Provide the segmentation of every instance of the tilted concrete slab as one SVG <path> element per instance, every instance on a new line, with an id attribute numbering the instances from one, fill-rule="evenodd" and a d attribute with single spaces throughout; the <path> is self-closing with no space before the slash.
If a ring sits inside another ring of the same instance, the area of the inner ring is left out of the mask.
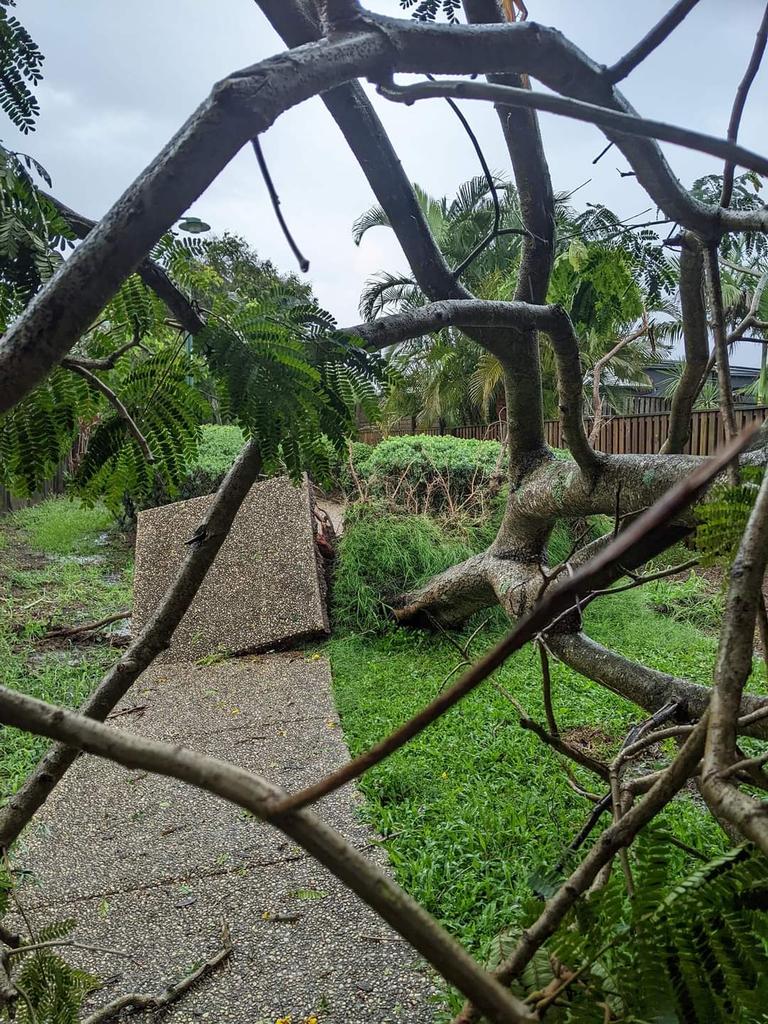
<path id="1" fill-rule="evenodd" d="M 285 477 L 255 483 L 236 516 L 230 532 L 189 609 L 174 634 L 170 648 L 158 660 L 183 662 L 260 650 L 298 640 L 324 635 L 328 632 L 324 585 L 314 541 L 312 499 L 306 480 L 298 487 Z M 138 519 L 133 619 L 134 635 L 142 628 L 164 595 L 188 550 L 187 544 L 202 521 L 214 496 L 206 496 L 141 512 Z"/>

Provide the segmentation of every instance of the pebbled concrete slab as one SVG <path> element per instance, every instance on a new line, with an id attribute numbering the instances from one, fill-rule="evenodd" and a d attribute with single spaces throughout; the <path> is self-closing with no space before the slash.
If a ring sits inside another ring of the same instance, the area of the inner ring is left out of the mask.
<path id="1" fill-rule="evenodd" d="M 431 1021 L 433 982 L 414 952 L 324 869 L 276 829 L 219 800 L 173 781 L 84 756 L 78 760 L 23 838 L 17 863 L 28 872 L 19 893 L 27 913 L 40 923 L 74 916 L 83 942 L 130 951 L 135 960 L 78 952 L 78 963 L 111 982 L 91 1000 L 94 1007 L 125 991 L 157 991 L 216 950 L 222 917 L 230 926 L 236 950 L 227 968 L 207 980 L 164 1015 L 174 1022 L 216 1021 L 222 1024 L 271 1024 L 290 1015 L 295 1024 L 316 1013 L 320 1024 L 340 1024 L 364 1019 L 387 1024 Z M 112 718 L 112 726 L 190 746 L 253 770 L 292 790 L 345 761 L 348 755 L 332 700 L 327 659 L 310 654 L 284 653 L 203 666 L 173 663 L 147 671 L 118 712 L 140 707 L 141 711 Z M 317 811 L 349 840 L 386 869 L 386 851 L 361 816 L 360 795 L 351 784 L 320 802 Z M 150 1022 L 150 1013 L 135 1018 Z"/>
<path id="2" fill-rule="evenodd" d="M 319 570 L 313 530 L 312 498 L 306 479 L 300 487 L 283 477 L 264 480 L 254 485 L 237 514 L 231 530 L 191 606 L 175 632 L 171 646 L 160 658 L 160 662 L 191 661 L 263 649 L 302 638 L 324 635 L 328 630 L 324 586 Z M 134 635 L 143 627 L 166 590 L 187 550 L 186 545 L 202 521 L 213 496 L 206 496 L 141 512 L 138 519 L 133 620 Z"/>
<path id="3" fill-rule="evenodd" d="M 430 987 L 411 950 L 317 864 L 308 861 L 250 868 L 237 875 L 159 886 L 146 891 L 93 898 L 76 905 L 81 941 L 131 951 L 133 960 L 110 956 L 106 973 L 104 956 L 74 952 L 70 958 L 86 969 L 109 975 L 112 983 L 88 1002 L 89 1010 L 126 991 L 161 991 L 171 977 L 180 976 L 217 949 L 221 919 L 228 921 L 235 949 L 227 967 L 199 986 L 163 1014 L 163 1019 L 190 1024 L 203 1020 L 224 1024 L 270 1024 L 287 1017 L 298 1024 L 315 1014 L 321 1024 L 343 1024 L 364 1019 L 381 1024 L 408 1024 L 428 1021 L 432 1015 L 425 999 Z M 148 1023 L 158 1018 L 150 1013 L 133 1015 L 132 1019 Z"/>

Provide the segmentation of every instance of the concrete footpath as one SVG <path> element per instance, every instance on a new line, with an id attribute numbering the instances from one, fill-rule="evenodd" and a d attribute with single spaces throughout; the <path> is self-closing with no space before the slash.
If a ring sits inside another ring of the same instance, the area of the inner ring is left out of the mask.
<path id="1" fill-rule="evenodd" d="M 228 963 L 161 1014 L 171 1022 L 215 1021 L 219 1024 L 301 1024 L 316 1017 L 319 1024 L 429 1022 L 433 1017 L 433 980 L 412 949 L 311 858 L 280 833 L 237 808 L 174 781 L 124 769 L 93 757 L 80 757 L 23 839 L 16 864 L 31 872 L 19 887 L 19 898 L 34 925 L 69 917 L 78 919 L 78 940 L 126 952 L 131 956 L 79 953 L 68 958 L 98 975 L 106 984 L 86 1003 L 89 1011 L 129 991 L 158 992 L 214 953 L 219 946 L 222 919 L 229 925 L 235 950 Z M 216 665 L 174 664 L 156 666 L 141 678 L 110 724 L 212 754 L 254 771 L 293 791 L 349 758 L 332 699 L 329 663 L 317 655 L 294 652 L 230 660 Z M 358 791 L 350 785 L 323 801 L 317 808 L 326 821 L 382 866 L 388 862 L 376 835 L 360 820 Z M 148 1022 L 161 1015 L 145 1011 L 131 1019 Z"/>

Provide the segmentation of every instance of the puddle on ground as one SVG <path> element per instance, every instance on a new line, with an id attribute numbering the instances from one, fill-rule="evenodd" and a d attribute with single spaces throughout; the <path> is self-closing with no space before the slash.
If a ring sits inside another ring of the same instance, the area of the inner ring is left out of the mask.
<path id="1" fill-rule="evenodd" d="M 95 554 L 91 555 L 73 555 L 61 556 L 59 560 L 66 563 L 73 563 L 83 565 L 88 565 L 103 564 L 106 560 L 106 556 L 101 554 Z"/>

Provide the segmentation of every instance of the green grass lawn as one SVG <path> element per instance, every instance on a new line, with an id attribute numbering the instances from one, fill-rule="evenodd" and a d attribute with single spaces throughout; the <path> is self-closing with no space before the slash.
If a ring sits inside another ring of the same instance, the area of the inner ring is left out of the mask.
<path id="1" fill-rule="evenodd" d="M 52 499 L 0 519 L 0 678 L 7 686 L 54 703 L 72 707 L 78 706 L 119 654 L 100 633 L 94 642 L 78 644 L 68 641 L 53 644 L 39 639 L 50 627 L 88 622 L 130 606 L 132 564 L 128 548 L 112 530 L 113 518 L 102 508 L 88 509 L 75 501 Z M 45 740 L 3 727 L 0 748 L 0 802 L 13 792 L 32 769 L 47 745 Z"/>
<path id="2" fill-rule="evenodd" d="M 592 805 L 568 786 L 560 757 L 520 726 L 514 707 L 488 681 L 410 743 L 362 778 L 368 818 L 384 837 L 399 882 L 476 955 L 485 960 L 494 936 L 519 922 L 532 894 L 529 877 L 553 866 L 589 816 Z M 337 604 L 337 632 L 329 644 L 337 703 L 352 755 L 368 748 L 432 699 L 460 657 L 444 638 L 423 633 L 369 628 L 352 632 L 349 612 L 350 596 L 358 582 L 370 604 L 368 560 L 361 556 L 354 533 L 344 536 L 338 573 L 341 607 Z M 593 602 L 585 616 L 585 630 L 595 639 L 653 667 L 683 675 L 704 684 L 710 682 L 716 646 L 715 634 L 655 612 L 649 597 L 637 590 Z M 554 703 L 561 730 L 577 729 L 597 757 L 615 753 L 629 726 L 645 717 L 635 706 L 552 660 Z M 725 838 L 693 794 L 688 793 L 668 807 L 662 824 L 709 858 L 725 848 Z M 544 722 L 538 654 L 530 646 L 512 657 L 493 677 L 521 702 L 530 716 Z M 505 623 L 494 613 L 473 647 L 476 656 L 502 636 Z M 408 560 L 420 542 L 401 528 L 398 535 L 409 548 L 398 550 L 398 561 Z M 577 778 L 590 790 L 602 793 L 602 783 L 578 768 Z M 670 846 L 681 870 L 690 870 L 696 861 Z M 432 550 L 428 564 L 441 560 Z"/>

